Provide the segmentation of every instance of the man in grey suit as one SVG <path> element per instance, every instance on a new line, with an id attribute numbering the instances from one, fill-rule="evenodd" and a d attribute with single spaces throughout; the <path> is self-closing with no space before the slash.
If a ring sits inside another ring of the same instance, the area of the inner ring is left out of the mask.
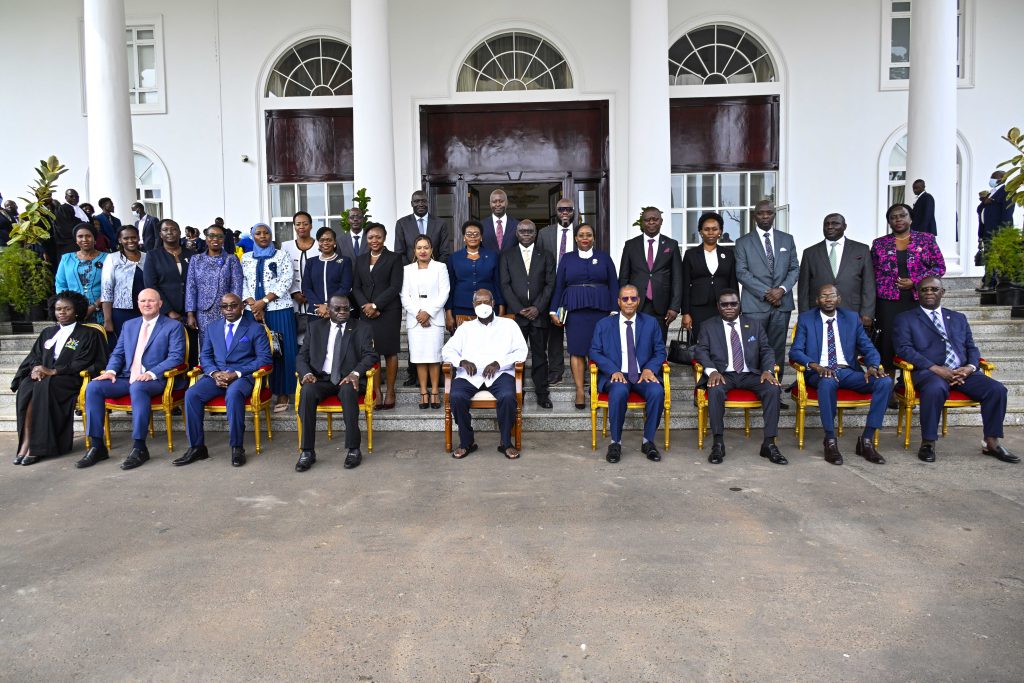
<path id="1" fill-rule="evenodd" d="M 414 248 L 415 241 L 419 235 L 426 234 L 431 240 L 433 247 L 433 256 L 435 260 L 446 263 L 450 250 L 448 227 L 445 221 L 441 219 L 428 214 L 428 203 L 427 194 L 421 190 L 413 192 L 411 198 L 412 214 L 404 216 L 398 219 L 395 228 L 394 252 L 402 256 L 404 263 L 408 264 L 415 261 Z"/>
<path id="2" fill-rule="evenodd" d="M 745 317 L 758 320 L 764 328 L 776 359 L 784 359 L 790 315 L 794 308 L 793 290 L 797 283 L 799 275 L 799 262 L 792 236 L 773 229 L 776 213 L 772 200 L 763 199 L 755 205 L 754 214 L 756 229 L 740 237 L 735 244 L 737 278 L 742 286 L 741 302 Z M 784 364 L 780 364 L 779 379 L 783 376 Z"/>
<path id="3" fill-rule="evenodd" d="M 841 297 L 844 306 L 858 313 L 864 327 L 870 329 L 873 324 L 876 294 L 874 273 L 868 245 L 844 237 L 847 226 L 844 216 L 837 213 L 830 213 L 824 218 L 823 225 L 824 240 L 805 249 L 800 264 L 798 288 L 798 306 L 801 313 L 816 306 L 816 293 L 822 285 L 831 284 L 835 286 Z"/>
<path id="4" fill-rule="evenodd" d="M 365 217 L 362 210 L 358 207 L 350 207 L 348 217 L 351 232 L 338 231 L 337 238 L 337 251 L 351 260 L 354 269 L 356 257 L 369 251 L 363 231 Z"/>
<path id="5" fill-rule="evenodd" d="M 540 231 L 537 241 L 541 248 L 554 256 L 554 264 L 556 272 L 562 257 L 575 249 L 574 235 L 575 231 L 575 210 L 573 200 L 566 198 L 561 198 L 556 205 L 557 222 L 546 227 Z M 549 384 L 561 383 L 565 368 L 564 357 L 564 328 L 548 325 L 547 355 L 548 361 L 548 376 Z"/>
<path id="6" fill-rule="evenodd" d="M 547 351 L 547 332 L 550 327 L 547 313 L 554 287 L 555 275 L 555 256 L 536 246 L 537 228 L 531 220 L 523 219 L 516 227 L 517 248 L 502 253 L 500 260 L 500 287 L 506 302 L 507 312 L 515 314 L 515 320 L 529 344 L 532 356 L 532 369 L 531 374 L 538 405 L 547 409 L 552 408 L 549 393 Z"/>

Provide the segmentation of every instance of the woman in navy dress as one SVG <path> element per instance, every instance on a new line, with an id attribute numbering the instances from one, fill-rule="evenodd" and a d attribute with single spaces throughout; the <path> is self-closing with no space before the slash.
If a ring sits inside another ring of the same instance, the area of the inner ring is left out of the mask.
<path id="1" fill-rule="evenodd" d="M 584 223 L 577 228 L 575 239 L 577 248 L 564 256 L 558 266 L 550 313 L 553 324 L 562 328 L 563 322 L 558 310 L 563 310 L 567 345 L 574 382 L 576 386 L 575 408 L 581 409 L 585 408 L 584 374 L 596 324 L 602 318 L 617 310 L 618 281 L 614 264 L 609 255 L 594 248 L 594 232 L 592 226 Z"/>
<path id="2" fill-rule="evenodd" d="M 229 253 L 224 249 L 225 229 L 215 224 L 207 228 L 206 233 L 207 250 L 205 254 L 197 254 L 191 261 L 187 276 L 185 294 L 185 307 L 188 327 L 198 330 L 198 341 L 201 349 L 205 336 L 205 331 L 208 325 L 221 318 L 220 302 L 225 294 L 232 293 L 241 298 L 243 289 L 243 276 L 240 262 L 233 253 Z"/>
<path id="3" fill-rule="evenodd" d="M 337 237 L 335 231 L 328 227 L 321 227 L 316 234 L 316 239 L 320 253 L 318 257 L 308 259 L 302 277 L 301 291 L 307 302 L 307 315 L 324 318 L 329 317 L 327 303 L 331 296 L 338 295 L 350 297 L 353 283 L 353 266 L 350 260 L 337 252 Z"/>
<path id="4" fill-rule="evenodd" d="M 504 315 L 505 307 L 499 284 L 499 253 L 482 248 L 482 226 L 478 221 L 470 220 L 462 225 L 464 248 L 451 254 L 447 262 L 450 284 L 450 293 L 446 307 L 446 326 L 450 332 L 454 332 L 456 315 L 474 316 L 473 303 L 474 292 L 482 288 L 491 291 L 499 315 Z"/>

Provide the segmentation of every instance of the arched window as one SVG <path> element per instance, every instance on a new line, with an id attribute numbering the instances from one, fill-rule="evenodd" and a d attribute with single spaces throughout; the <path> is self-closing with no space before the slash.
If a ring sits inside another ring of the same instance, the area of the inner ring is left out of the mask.
<path id="1" fill-rule="evenodd" d="M 568 89 L 573 87 L 572 74 L 566 61 L 561 52 L 541 37 L 529 33 L 514 31 L 489 38 L 473 49 L 463 63 L 457 80 L 457 92 L 482 92 L 557 89 Z"/>
<path id="2" fill-rule="evenodd" d="M 776 69 L 765 47 L 753 36 L 742 29 L 722 24 L 711 24 L 692 29 L 669 48 L 668 65 L 670 85 L 706 85 L 772 82 L 776 81 Z"/>
<path id="3" fill-rule="evenodd" d="M 352 94 L 351 46 L 341 41 L 329 38 L 315 37 L 301 42 L 288 49 L 275 64 L 267 81 L 265 97 L 339 96 Z"/>
<path id="4" fill-rule="evenodd" d="M 162 218 L 169 214 L 170 206 L 169 185 L 166 170 L 160 162 L 149 157 L 143 152 L 136 150 L 133 155 L 136 191 L 136 199 L 144 204 L 147 214 L 158 218 Z"/>

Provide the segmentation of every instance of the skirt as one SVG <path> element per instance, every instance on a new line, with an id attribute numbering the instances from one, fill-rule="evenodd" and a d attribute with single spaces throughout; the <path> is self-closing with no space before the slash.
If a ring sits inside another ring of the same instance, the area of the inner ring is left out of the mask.
<path id="1" fill-rule="evenodd" d="M 380 356 L 398 355 L 401 343 L 400 334 L 403 312 L 402 306 L 394 306 L 380 311 L 380 317 L 366 320 L 372 329 L 375 349 Z"/>
<path id="2" fill-rule="evenodd" d="M 568 314 L 565 327 L 566 345 L 570 355 L 582 357 L 588 356 L 592 344 L 595 328 L 598 322 L 609 315 L 609 311 L 587 308 L 572 310 Z"/>
<path id="3" fill-rule="evenodd" d="M 444 344 L 445 328 L 436 324 L 425 328 L 417 324 L 407 329 L 409 361 L 413 363 L 420 363 L 429 364 L 441 362 L 441 350 Z"/>
<path id="4" fill-rule="evenodd" d="M 274 369 L 270 377 L 270 387 L 274 395 L 291 395 L 295 393 L 296 379 L 295 375 L 296 367 L 296 358 L 298 354 L 298 339 L 296 323 L 296 315 L 291 307 L 273 311 L 265 310 L 265 324 L 273 331 L 281 333 L 282 343 L 282 356 L 274 359 Z"/>
<path id="5" fill-rule="evenodd" d="M 876 324 L 880 330 L 878 343 L 881 362 L 884 368 L 891 370 L 894 365 L 893 360 L 895 353 L 892 330 L 895 318 L 900 314 L 913 309 L 919 305 L 914 298 L 912 290 L 901 290 L 900 299 L 895 301 L 876 299 Z"/>

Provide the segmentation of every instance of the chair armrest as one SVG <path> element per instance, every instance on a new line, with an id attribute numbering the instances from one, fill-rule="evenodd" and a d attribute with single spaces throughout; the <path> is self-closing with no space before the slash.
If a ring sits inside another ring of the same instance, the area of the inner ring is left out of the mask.
<path id="1" fill-rule="evenodd" d="M 691 361 L 691 365 L 693 369 L 695 383 L 699 383 L 701 375 L 704 373 L 704 366 L 695 359 Z"/>
<path id="2" fill-rule="evenodd" d="M 443 382 L 444 386 L 445 402 L 448 402 L 448 396 L 450 393 L 453 376 L 453 369 L 451 363 L 443 361 L 442 366 Z"/>
<path id="3" fill-rule="evenodd" d="M 792 368 L 798 372 L 806 372 L 806 367 L 795 361 L 791 360 L 789 363 Z"/>
<path id="4" fill-rule="evenodd" d="M 979 361 L 980 368 L 984 373 L 985 375 L 990 376 L 993 370 L 995 370 L 997 366 L 995 364 L 985 360 L 983 357 Z"/>
<path id="5" fill-rule="evenodd" d="M 790 361 L 790 365 L 796 372 L 797 394 L 797 401 L 801 404 L 807 400 L 807 391 L 805 374 L 806 370 L 805 366 L 795 361 Z M 777 364 L 776 369 L 779 367 Z"/>
<path id="6" fill-rule="evenodd" d="M 364 396 L 364 405 L 368 413 L 372 413 L 375 403 L 375 389 L 378 379 L 380 368 L 379 362 L 368 369 L 365 376 L 367 380 L 366 389 Z"/>
<path id="7" fill-rule="evenodd" d="M 914 371 L 914 365 L 906 361 L 898 356 L 894 356 L 894 362 L 898 368 L 908 373 Z"/>
<path id="8" fill-rule="evenodd" d="M 667 400 L 670 398 L 670 380 L 671 366 L 667 361 L 663 363 L 662 368 L 664 392 Z"/>
<path id="9" fill-rule="evenodd" d="M 591 405 L 596 405 L 598 394 L 597 382 L 598 368 L 595 362 L 591 361 L 589 363 L 590 385 L 590 391 Z"/>
<path id="10" fill-rule="evenodd" d="M 778 364 L 774 364 L 773 367 L 773 373 L 777 382 L 779 379 L 780 365 Z"/>
<path id="11" fill-rule="evenodd" d="M 196 366 L 187 372 L 187 376 L 189 380 L 189 387 L 193 386 L 199 377 L 203 374 L 202 370 L 200 366 Z"/>
<path id="12" fill-rule="evenodd" d="M 525 366 L 524 362 L 516 362 L 514 365 L 514 370 L 516 391 L 517 397 L 521 400 L 524 390 L 524 368 Z"/>
<path id="13" fill-rule="evenodd" d="M 183 363 L 163 373 L 165 378 L 168 379 L 175 377 L 184 373 L 189 369 L 186 363 Z"/>
<path id="14" fill-rule="evenodd" d="M 272 373 L 273 369 L 273 365 L 267 365 L 259 368 L 253 374 L 253 379 L 261 379 Z"/>

